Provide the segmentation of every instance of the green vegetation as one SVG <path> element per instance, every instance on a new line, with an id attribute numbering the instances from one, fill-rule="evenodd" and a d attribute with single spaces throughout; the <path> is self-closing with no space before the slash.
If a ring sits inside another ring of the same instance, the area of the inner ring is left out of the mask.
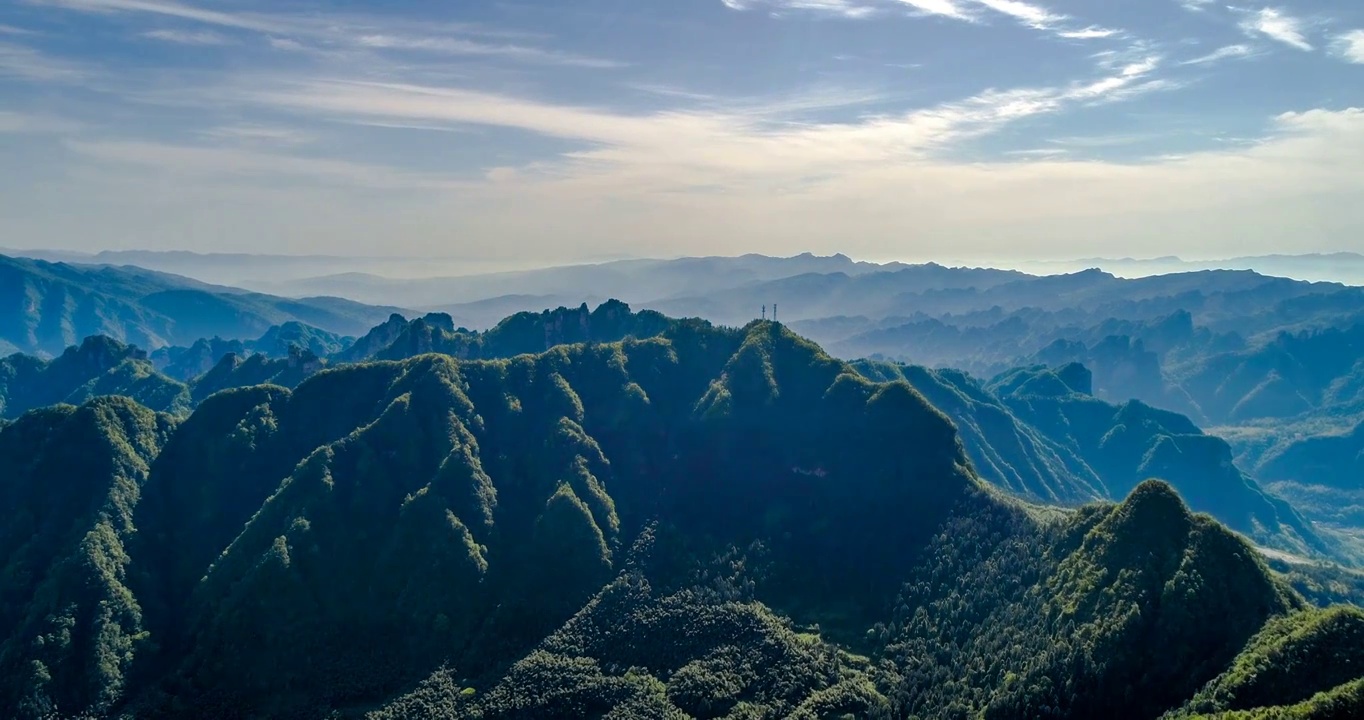
<path id="1" fill-rule="evenodd" d="M 1289 552 L 1326 557 L 1353 557 L 1335 538 L 1320 535 L 1288 503 L 1268 493 L 1234 465 L 1228 444 L 1199 430 L 1188 418 L 1134 401 L 1117 406 L 1090 395 L 1092 377 L 1084 367 L 1072 364 L 1053 369 L 1043 366 L 1013 369 L 984 384 L 959 371 L 934 370 L 882 362 L 863 361 L 853 364 L 860 373 L 874 379 L 898 379 L 906 381 L 952 418 L 977 472 L 984 479 L 1029 500 L 1073 506 L 1097 500 L 1119 500 L 1146 478 L 1159 477 L 1173 484 L 1194 509 L 1208 513 L 1264 545 Z"/>
<path id="2" fill-rule="evenodd" d="M 160 372 L 184 382 L 189 382 L 211 371 L 228 355 L 236 355 L 243 358 L 259 355 L 271 360 L 283 359 L 295 356 L 325 357 L 339 353 L 354 344 L 355 339 L 334 334 L 297 322 L 292 321 L 271 328 L 257 340 L 227 340 L 217 337 L 199 340 L 189 347 L 164 347 L 152 352 L 150 358 Z"/>
<path id="3" fill-rule="evenodd" d="M 122 700 L 132 660 L 148 640 L 139 603 L 126 584 L 129 561 L 125 545 L 136 531 L 131 520 L 150 466 L 172 428 L 168 421 L 126 399 L 98 399 L 81 407 L 57 406 L 28 414 L 0 431 L 0 544 L 0 627 L 5 629 L 0 645 L 0 705 L 19 717 L 73 716 L 80 713 L 103 713 Z"/>
<path id="4" fill-rule="evenodd" d="M 349 348 L 336 354 L 334 361 L 357 362 L 369 360 L 400 360 L 427 353 L 443 353 L 463 360 L 507 358 L 522 354 L 543 352 L 558 345 L 579 343 L 614 342 L 629 337 L 641 339 L 657 336 L 669 327 L 670 321 L 660 314 L 649 311 L 635 313 L 624 303 L 612 299 L 590 311 L 585 303 L 576 309 L 563 308 L 539 313 L 523 312 L 507 318 L 486 332 L 475 332 L 455 327 L 450 315 L 433 313 L 409 322 L 399 315 L 392 316 L 387 323 L 375 328 Z"/>
<path id="5" fill-rule="evenodd" d="M 1315 485 L 1338 490 L 1357 491 L 1361 489 L 1360 477 L 1364 477 L 1364 423 L 1347 432 L 1315 435 L 1299 438 L 1277 445 L 1262 456 L 1256 467 L 1257 475 L 1269 482 L 1279 481 Z"/>
<path id="6" fill-rule="evenodd" d="M 1354 557 L 1364 556 L 1364 537 L 1360 531 L 1364 524 L 1364 426 L 1357 416 L 1331 418 L 1314 415 L 1306 420 L 1241 430 L 1236 444 L 1243 463 L 1274 493 L 1288 500 L 1325 533 L 1333 535 L 1344 545 L 1352 547 Z"/>
<path id="7" fill-rule="evenodd" d="M 49 361 L 23 355 L 14 355 L 0 360 L 0 417 L 14 418 L 29 410 L 59 403 L 79 404 L 94 397 L 116 395 L 129 397 L 154 410 L 175 413 L 187 412 L 191 403 L 189 390 L 183 385 L 156 372 L 142 351 L 106 337 L 89 337 L 80 346 L 68 348 L 59 358 Z"/>
<path id="8" fill-rule="evenodd" d="M 266 384 L 293 388 L 325 367 L 325 363 L 310 351 L 301 350 L 295 345 L 284 358 L 275 359 L 262 354 L 243 356 L 232 353 L 227 354 L 209 371 L 190 382 L 191 399 L 197 404 L 216 393 L 226 390 Z"/>
<path id="9" fill-rule="evenodd" d="M 1027 423 L 1010 409 L 1004 398 L 965 373 L 951 370 L 937 370 L 882 362 L 860 361 L 853 365 L 861 374 L 878 381 L 902 380 L 910 384 L 953 420 L 975 468 L 982 478 L 1015 494 L 1032 500 L 1067 505 L 1074 505 L 1111 497 L 1103 481 L 1075 449 L 1054 441 L 1038 428 Z M 1083 367 L 1073 366 L 1082 376 L 1074 381 L 1079 389 L 1063 385 L 1054 391 L 1064 395 L 1088 390 Z M 1049 378 L 1061 382 L 1055 374 L 1045 374 Z"/>
<path id="10" fill-rule="evenodd" d="M 1298 558 L 1276 558 L 1272 556 L 1266 559 L 1269 567 L 1304 597 L 1317 606 L 1326 607 L 1336 604 L 1347 604 L 1364 607 L 1364 572 L 1330 563 L 1306 561 Z"/>
<path id="11" fill-rule="evenodd" d="M 1192 513 L 1169 484 L 1138 477 L 1168 471 L 1206 503 L 1182 462 L 1213 468 L 1227 458 L 1184 419 L 1137 404 L 1115 407 L 1088 397 L 1083 369 L 1023 370 L 982 386 L 962 376 L 882 367 L 876 381 L 773 322 L 726 330 L 701 322 L 589 313 L 585 341 L 507 358 L 466 360 L 438 353 L 285 374 L 291 361 L 232 357 L 192 386 L 199 406 L 178 424 L 123 397 L 32 411 L 0 430 L 0 703 L 19 720 L 92 716 L 139 718 L 800 718 L 1154 718 L 1164 713 L 1339 706 L 1357 696 L 1352 610 L 1317 614 L 1242 539 L 1206 515 Z M 1035 468 L 1102 467 L 1106 493 L 1125 493 L 1123 502 L 1040 512 L 981 483 L 951 418 L 927 396 L 950 394 L 947 412 L 1004 413 L 1002 427 L 1034 427 Z M 568 327 L 551 316 L 465 347 L 517 349 Z M 649 337 L 597 343 L 597 328 Z M 1298 681 L 1326 661 L 1337 665 L 1310 683 Z"/>
<path id="12" fill-rule="evenodd" d="M 1336 607 L 1329 609 L 1304 612 L 1272 620 L 1254 637 L 1226 671 L 1201 691 L 1188 704 L 1184 712 L 1196 717 L 1209 716 L 1244 718 L 1356 718 L 1364 709 L 1364 680 L 1360 677 L 1364 663 L 1364 612 L 1352 607 Z"/>

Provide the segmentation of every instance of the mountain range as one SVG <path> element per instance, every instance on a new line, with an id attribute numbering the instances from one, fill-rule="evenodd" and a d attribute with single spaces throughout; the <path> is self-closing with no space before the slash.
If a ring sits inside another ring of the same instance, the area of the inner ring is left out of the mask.
<path id="1" fill-rule="evenodd" d="M 983 382 L 963 372 L 863 360 L 848 366 L 874 382 L 905 382 L 951 419 L 980 478 L 1028 501 L 1073 507 L 1089 502 L 1120 499 L 1146 477 L 1162 477 L 1173 483 L 1197 510 L 1206 511 L 1265 546 L 1301 555 L 1354 562 L 1362 549 L 1336 535 L 1320 533 L 1288 503 L 1268 493 L 1233 463 L 1230 445 L 1204 433 L 1189 418 L 1135 401 L 1115 405 L 1093 396 L 1093 374 L 1082 365 L 1020 367 Z M 559 346 L 657 338 L 672 333 L 681 322 L 650 311 L 633 312 L 626 304 L 613 300 L 591 311 L 586 306 L 514 315 L 485 332 L 454 328 L 450 317 L 433 313 L 410 321 L 397 314 L 341 351 L 321 356 L 298 343 L 278 349 L 280 337 L 317 338 L 299 328 L 273 330 L 244 350 L 246 343 L 200 341 L 189 349 L 171 348 L 161 360 L 179 353 L 180 364 L 160 366 L 139 349 L 96 336 L 49 363 L 19 355 L 1 361 L 0 418 L 58 402 L 79 403 L 103 393 L 130 396 L 155 411 L 181 415 L 219 391 L 264 384 L 293 388 L 323 369 L 373 361 L 402 361 L 434 353 L 462 360 L 495 360 L 540 353 Z M 188 358 L 201 374 L 169 376 L 186 368 Z"/>
<path id="2" fill-rule="evenodd" d="M 346 365 L 315 373 L 291 390 L 267 384 L 217 392 L 186 416 L 154 412 L 131 399 L 104 397 L 32 411 L 0 429 L 0 630 L 0 702 L 18 717 L 524 718 L 1153 717 L 1194 717 L 1243 710 L 1266 716 L 1346 717 L 1363 709 L 1359 610 L 1316 610 L 1267 568 L 1250 546 L 1208 516 L 1191 513 L 1169 484 L 1142 481 L 1121 501 L 1061 510 L 1021 504 L 979 480 L 951 419 L 905 381 L 876 382 L 773 322 L 729 330 L 698 321 L 671 321 L 654 337 L 564 345 L 507 359 L 459 360 L 443 353 Z M 1072 368 L 1005 379 L 993 392 L 1034 399 L 1056 380 L 1078 395 L 1084 373 Z"/>
<path id="3" fill-rule="evenodd" d="M 119 267 L 133 266 L 149 270 L 188 277 L 205 283 L 236 286 L 250 286 L 297 281 L 314 277 L 341 274 L 363 270 L 370 273 L 380 272 L 402 276 L 430 274 L 433 270 L 450 273 L 497 270 L 498 265 L 464 260 L 378 256 L 371 257 L 230 253 L 201 253 L 185 251 L 114 250 L 87 252 L 41 249 L 0 249 L 0 255 L 76 265 Z"/>
<path id="4" fill-rule="evenodd" d="M 1118 406 L 1137 399 L 1149 406 L 1174 411 L 1232 441 L 1239 464 L 1253 469 L 1260 451 L 1325 426 L 1330 433 L 1364 422 L 1364 365 L 1360 365 L 1364 295 L 1360 288 L 1266 277 L 1251 272 L 1213 271 L 1125 280 L 1099 271 L 1041 278 L 1012 271 L 861 263 L 845 256 L 746 257 L 622 262 L 448 280 L 385 282 L 375 290 L 390 294 L 410 287 L 410 301 L 429 293 L 468 298 L 519 287 L 565 294 L 619 290 L 672 297 L 647 304 L 737 325 L 770 312 L 843 358 L 874 357 L 992 377 L 1020 366 L 1082 364 L 1092 372 L 1091 395 Z M 88 335 L 103 334 L 150 349 L 153 366 L 183 383 L 207 373 L 230 351 L 239 359 L 266 353 L 238 375 L 263 381 L 285 371 L 258 366 L 268 360 L 286 360 L 289 344 L 332 362 L 395 358 L 433 349 L 467 358 L 540 351 L 554 343 L 552 336 L 523 337 L 484 351 L 480 344 L 516 335 L 515 324 L 503 326 L 505 311 L 557 296 L 503 295 L 448 308 L 460 311 L 417 313 L 323 298 L 291 301 L 130 268 L 53 265 L 37 261 L 7 260 L 27 288 L 0 341 L 41 356 L 58 354 Z M 222 370 L 209 389 L 230 381 Z M 295 364 L 316 367 L 316 362 L 300 355 Z M 486 337 L 467 329 L 489 327 Z M 845 310 L 870 314 L 825 315 Z M 404 314 L 418 317 L 410 329 Z M 405 332 L 399 348 L 387 348 Z"/>
<path id="5" fill-rule="evenodd" d="M 321 297 L 294 299 L 252 293 L 234 288 L 209 285 L 181 277 L 130 267 L 84 266 L 0 256 L 0 355 L 20 352 L 56 355 L 89 336 L 105 335 L 152 351 L 167 345 L 189 345 L 204 337 L 255 338 L 273 327 L 293 320 L 340 335 L 360 334 L 398 309 L 366 306 L 346 299 Z"/>
<path id="6" fill-rule="evenodd" d="M 591 272 L 594 267 L 623 272 L 673 263 L 679 265 L 703 263 L 733 264 L 734 258 L 694 258 L 652 259 L 633 257 L 611 257 L 584 261 L 578 265 L 548 267 L 526 271 L 465 258 L 380 256 L 284 255 L 135 250 L 85 252 L 42 249 L 0 249 L 0 254 L 56 262 L 90 265 L 133 266 L 190 277 L 208 283 L 245 286 L 260 291 L 288 295 L 307 294 L 339 294 L 335 289 L 345 282 L 363 293 L 395 278 L 430 280 L 424 292 L 457 284 L 449 281 L 498 274 L 502 279 L 531 284 L 537 279 L 548 279 L 561 272 L 575 273 Z M 1097 268 L 1122 277 L 1141 277 L 1213 270 L 1244 270 L 1307 281 L 1364 285 L 1364 255 L 1354 252 L 1283 254 L 1192 260 L 1174 256 L 1150 258 L 1114 257 L 1021 261 L 1012 261 L 1000 266 L 1036 275 L 1066 274 Z M 911 265 L 907 262 L 853 262 L 838 255 L 782 273 L 782 277 L 808 272 L 824 273 L 846 271 L 847 267 L 895 270 Z M 461 301 L 442 296 L 430 301 L 410 302 L 412 306 L 440 305 Z M 402 283 L 387 283 L 389 291 L 404 292 Z M 582 288 L 571 282 L 565 286 L 571 295 Z M 396 298 L 379 296 L 375 303 L 393 303 Z M 310 293 L 298 282 L 313 284 L 315 289 Z M 623 295 L 617 287 L 607 294 Z M 763 256 L 746 256 L 750 262 Z"/>
<path id="7" fill-rule="evenodd" d="M 400 308 L 324 298 L 295 301 L 138 269 L 0 259 L 0 270 L 21 282 L 0 322 L 13 354 L 0 360 L 0 706 L 15 718 L 466 718 L 1357 717 L 1364 713 L 1364 613 L 1330 603 L 1364 603 L 1364 497 L 1357 466 L 1364 450 L 1360 289 L 1228 271 L 1127 279 L 1096 271 L 1050 277 L 929 265 L 885 267 L 840 257 L 748 258 L 619 262 L 540 275 L 562 287 L 517 288 L 517 273 L 462 284 L 464 303 Z M 471 320 L 553 298 L 648 287 L 661 298 L 636 311 L 619 299 Z M 674 319 L 690 306 L 709 319 Z"/>
<path id="8" fill-rule="evenodd" d="M 1121 275 L 1130 277 L 1214 269 L 1251 270 L 1264 274 L 1313 281 L 1342 282 L 1354 285 L 1364 285 L 1364 255 L 1353 252 L 1284 254 L 1239 257 L 1211 260 L 1188 260 L 1173 256 L 1141 259 L 1129 258 L 1098 258 L 1024 263 L 1020 269 L 1047 274 L 1058 272 L 1072 272 L 1087 268 L 1096 267 Z"/>
<path id="9" fill-rule="evenodd" d="M 1096 270 L 1056 276 L 1033 276 L 1013 271 L 857 262 L 842 255 L 788 257 L 693 258 L 669 261 L 640 260 L 454 278 L 394 279 L 357 275 L 337 276 L 293 287 L 295 294 L 349 296 L 352 303 L 321 297 L 292 301 L 130 268 L 60 265 L 7 258 L 4 270 L 15 278 L 7 329 L 0 327 L 0 349 L 54 354 L 90 335 L 104 334 L 144 347 L 187 346 L 203 338 L 248 339 L 293 319 L 338 335 L 359 335 L 392 314 L 448 314 L 452 326 L 481 329 L 527 308 L 602 302 L 609 296 L 672 316 L 693 316 L 736 327 L 770 313 L 841 358 L 879 357 L 928 366 L 961 369 L 985 378 L 1021 365 L 1082 362 L 1095 373 L 1095 394 L 1114 403 L 1134 399 L 1185 414 L 1208 426 L 1238 425 L 1266 418 L 1286 419 L 1338 406 L 1351 414 L 1364 408 L 1350 390 L 1360 384 L 1352 359 L 1364 321 L 1364 289 L 1276 278 L 1245 271 L 1206 271 L 1126 279 Z M 421 311 L 354 305 L 354 300 L 395 304 Z"/>

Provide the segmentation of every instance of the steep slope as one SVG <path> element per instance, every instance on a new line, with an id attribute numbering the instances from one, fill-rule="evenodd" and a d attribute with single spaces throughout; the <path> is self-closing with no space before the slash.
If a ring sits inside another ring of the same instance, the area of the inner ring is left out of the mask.
<path id="1" fill-rule="evenodd" d="M 1050 591 L 1047 614 L 1053 632 L 1065 640 L 993 698 L 986 710 L 987 718 L 1034 717 L 1048 708 L 1079 717 L 1115 716 L 1151 717 L 1186 698 L 1227 663 L 1269 617 L 1299 606 L 1301 601 L 1272 581 L 1254 550 L 1208 517 L 1191 515 L 1169 485 L 1147 481 L 1085 533 L 1075 552 L 1061 561 L 1047 585 Z M 1067 677 L 1080 692 L 1066 692 L 1047 679 Z"/>
<path id="2" fill-rule="evenodd" d="M 635 313 L 624 303 L 611 299 L 590 312 L 586 304 L 572 309 L 562 307 L 553 311 L 517 313 L 484 332 L 455 329 L 451 316 L 435 313 L 409 321 L 396 314 L 386 323 L 373 329 L 351 347 L 332 357 L 336 362 L 359 362 L 367 360 L 400 360 L 427 353 L 437 352 L 461 359 L 491 359 L 513 357 L 521 354 L 542 352 L 557 345 L 587 342 L 615 342 L 627 337 L 648 338 L 662 333 L 670 324 L 669 319 L 650 311 Z"/>
<path id="3" fill-rule="evenodd" d="M 1296 332 L 1282 331 L 1254 346 L 1244 350 L 1197 358 L 1169 369 L 1169 373 L 1195 400 L 1213 422 L 1231 424 L 1263 418 L 1291 418 L 1307 412 L 1356 401 L 1363 373 L 1359 360 L 1364 351 L 1364 323 L 1344 328 L 1317 328 Z"/>
<path id="4" fill-rule="evenodd" d="M 1092 377 L 1085 367 L 1073 363 L 1059 368 L 1033 367 L 1013 369 L 983 384 L 961 372 L 862 360 L 853 366 L 861 373 L 877 380 L 903 379 L 951 418 L 980 478 L 1027 499 L 1070 506 L 1122 497 L 1144 479 L 1157 478 L 1171 482 L 1196 510 L 1210 513 L 1226 524 L 1268 546 L 1298 553 L 1337 557 L 1344 550 L 1320 535 L 1286 502 L 1266 492 L 1233 464 L 1229 445 L 1202 432 L 1188 418 L 1134 402 L 1116 406 L 1091 396 Z"/>
<path id="5" fill-rule="evenodd" d="M 673 320 L 655 338 L 569 345 L 507 359 L 464 361 L 438 354 L 325 369 L 289 389 L 266 385 L 215 393 L 177 426 L 122 398 L 33 412 L 0 430 L 0 478 L 26 499 L 6 502 L 7 566 L 0 583 L 5 612 L 36 617 L 76 613 L 59 627 L 88 627 L 83 614 L 115 613 L 92 648 L 79 634 L 16 629 L 0 684 L 22 719 L 107 711 L 136 718 L 657 717 L 1152 717 L 1184 706 L 1224 671 L 1265 623 L 1305 604 L 1271 576 L 1250 547 L 1210 518 L 1191 514 L 1168 484 L 1142 482 L 1123 503 L 1062 512 L 1019 506 L 977 481 L 951 420 L 905 381 L 873 382 L 773 322 L 733 330 Z M 1002 378 L 1010 397 L 1076 397 L 1087 376 L 1071 368 Z M 108 552 L 68 562 L 91 517 Z M 50 604 L 41 578 L 77 576 Z M 82 464 L 107 455 L 117 471 L 90 472 Z M 1275 704 L 1297 702 L 1291 695 L 1270 693 Z"/>
<path id="6" fill-rule="evenodd" d="M 967 374 L 950 370 L 931 370 L 920 367 L 860 360 L 853 366 L 863 375 L 879 381 L 904 380 L 952 419 L 976 470 L 982 478 L 1019 496 L 1043 502 L 1071 505 L 1111 498 L 1104 482 L 1073 449 L 1055 441 L 1014 414 L 1000 397 Z M 1078 365 L 1068 371 L 1077 375 L 1073 378 L 1063 371 L 1076 387 L 1066 386 L 1055 373 L 1044 377 L 1061 385 L 1052 392 L 1088 392 L 1088 371 Z"/>
<path id="7" fill-rule="evenodd" d="M 191 397 L 194 403 L 200 403 L 215 393 L 225 390 L 268 384 L 289 388 L 296 386 L 325 367 L 326 363 L 311 352 L 294 346 L 284 357 L 276 359 L 263 354 L 252 354 L 244 357 L 233 353 L 224 356 L 216 366 L 190 383 Z"/>
<path id="8" fill-rule="evenodd" d="M 220 363 L 229 353 L 240 356 L 261 355 L 271 359 L 288 358 L 292 353 L 305 352 L 320 357 L 336 354 L 355 344 L 355 338 L 345 337 L 293 321 L 271 328 L 257 340 L 227 340 L 218 337 L 200 339 L 188 347 L 171 346 L 160 348 L 150 354 L 150 358 L 157 369 L 170 377 L 187 382 L 207 373 Z"/>
<path id="9" fill-rule="evenodd" d="M 168 689 L 177 712 L 207 713 L 271 699 L 271 714 L 299 711 L 280 702 L 286 687 L 318 687 L 314 701 L 341 705 L 398 688 L 416 665 L 432 667 L 444 657 L 476 672 L 513 659 L 579 610 L 614 574 L 622 544 L 656 514 L 719 549 L 762 542 L 769 548 L 771 602 L 793 614 L 834 619 L 830 606 L 858 618 L 885 601 L 906 558 L 889 547 L 911 547 L 932 526 L 904 522 L 910 492 L 919 517 L 931 520 L 971 486 L 948 422 L 905 385 L 873 386 L 774 325 L 766 324 L 738 333 L 679 324 L 666 339 L 612 346 L 578 346 L 508 361 L 462 365 L 440 355 L 319 373 L 270 411 L 302 462 L 255 515 L 194 590 L 182 628 L 169 628 L 170 646 L 195 648 L 175 674 L 189 684 Z M 891 437 L 912 438 L 922 452 L 888 460 L 863 450 L 886 445 Z M 882 498 L 880 514 L 866 512 L 868 496 Z M 289 452 L 268 442 L 260 452 Z M 863 532 L 838 531 L 856 523 Z"/>
<path id="10" fill-rule="evenodd" d="M 1307 611 L 1273 620 L 1247 644 L 1228 670 L 1211 682 L 1176 716 L 1259 717 L 1330 718 L 1358 717 L 1364 710 L 1364 615 L 1358 608 L 1336 607 L 1331 609 Z"/>
<path id="11" fill-rule="evenodd" d="M 1032 362 L 1058 367 L 1070 363 L 1080 363 L 1094 370 L 1094 389 L 1091 394 L 1106 400 L 1119 403 L 1136 399 L 1151 405 L 1189 416 L 1200 422 L 1207 422 L 1208 418 L 1198 401 L 1177 383 L 1166 377 L 1162 361 L 1164 354 L 1148 348 L 1144 339 L 1125 335 L 1109 335 L 1090 343 L 1060 339 L 1028 358 Z M 1159 333 L 1150 333 L 1159 344 L 1167 348 L 1180 345 L 1179 341 L 1161 337 Z M 1200 343 L 1189 342 L 1181 351 L 1194 353 Z"/>
<path id="12" fill-rule="evenodd" d="M 811 632 L 803 632 L 752 598 L 752 577 L 730 557 L 687 568 L 676 567 L 677 532 L 648 527 L 633 546 L 620 575 L 592 598 L 585 607 L 529 654 L 510 666 L 485 693 L 463 685 L 450 669 L 438 671 L 411 692 L 365 717 L 369 720 L 390 720 L 418 716 L 430 718 L 611 717 L 696 718 L 741 717 L 788 717 L 802 720 L 849 715 L 864 718 L 889 717 L 889 702 L 874 683 L 871 661 L 840 649 Z M 690 586 L 688 568 L 702 574 L 704 582 Z"/>
<path id="13" fill-rule="evenodd" d="M 1092 507 L 1069 517 L 1043 521 L 981 495 L 967 496 L 957 503 L 910 567 L 901 593 L 851 649 L 831 644 L 818 627 L 790 626 L 753 595 L 764 583 L 757 555 L 740 550 L 679 573 L 676 558 L 696 558 L 684 536 L 647 530 L 620 575 L 559 630 L 493 680 L 490 688 L 453 667 L 438 671 L 412 691 L 367 718 L 381 720 L 418 715 L 433 718 L 616 717 L 870 717 L 1076 717 L 1150 718 L 1186 702 L 1221 671 L 1267 621 L 1295 610 L 1302 602 L 1272 580 L 1252 549 L 1206 517 L 1190 515 L 1167 486 L 1153 482 L 1139 488 L 1120 506 Z"/>
<path id="14" fill-rule="evenodd" d="M 1195 510 L 1209 513 L 1236 530 L 1268 546 L 1302 554 L 1330 554 L 1337 551 L 1335 544 L 1319 535 L 1288 503 L 1264 491 L 1258 484 L 1234 465 L 1230 446 L 1223 440 L 1205 434 L 1186 417 L 1133 401 L 1116 406 L 1067 389 L 1063 381 L 1044 379 L 1054 372 L 1045 368 L 1020 369 L 995 379 L 990 385 L 1015 415 L 1079 457 L 1103 480 L 1111 497 L 1120 496 L 1147 478 L 1161 478 L 1173 484 Z"/>
<path id="15" fill-rule="evenodd" d="M 1364 424 L 1354 424 L 1356 420 L 1343 418 L 1325 423 L 1310 421 L 1302 424 L 1250 429 L 1252 433 L 1268 438 L 1268 449 L 1257 456 L 1254 473 L 1269 489 L 1287 499 L 1315 522 L 1342 533 L 1346 539 L 1357 535 L 1356 529 L 1364 526 Z M 1335 429 L 1340 423 L 1345 423 L 1345 428 Z"/>
<path id="16" fill-rule="evenodd" d="M 59 406 L 31 413 L 0 431 L 0 606 L 0 705 L 19 717 L 72 716 L 84 713 L 102 714 L 122 697 L 132 658 L 145 642 L 141 609 L 126 585 L 128 561 L 126 544 L 135 531 L 131 520 L 150 466 L 171 428 L 168 421 L 124 398 L 104 398 L 79 407 Z"/>
<path id="17" fill-rule="evenodd" d="M 157 371 L 182 382 L 189 382 L 213 369 L 227 354 L 247 355 L 246 343 L 241 340 L 225 340 L 221 338 L 196 340 L 190 347 L 169 346 L 160 348 L 150 353 L 149 357 Z"/>
<path id="18" fill-rule="evenodd" d="M 82 266 L 0 256 L 0 341 L 22 352 L 56 354 L 87 336 L 104 335 L 151 350 L 167 345 L 187 345 L 206 337 L 240 338 L 257 337 L 273 326 L 295 320 L 334 333 L 353 335 L 364 331 L 396 309 L 377 308 L 335 298 L 290 299 L 250 293 L 132 267 Z"/>
<path id="19" fill-rule="evenodd" d="M 143 351 L 106 337 L 88 337 L 81 345 L 69 348 L 58 358 L 48 361 L 25 355 L 13 355 L 0 361 L 0 416 L 15 417 L 29 410 L 57 403 L 81 403 L 103 394 L 128 396 L 157 411 L 176 412 L 188 411 L 190 404 L 189 392 L 185 386 L 156 372 Z"/>
<path id="20" fill-rule="evenodd" d="M 331 358 L 335 363 L 355 363 L 373 359 L 395 342 L 407 328 L 410 322 L 400 314 L 394 313 L 384 322 L 371 328 L 348 347 L 337 352 Z M 434 324 L 438 324 L 443 320 L 439 314 L 429 314 L 425 319 Z"/>
<path id="21" fill-rule="evenodd" d="M 323 330 L 301 322 L 291 321 L 271 328 L 258 339 L 248 344 L 247 348 L 252 351 L 274 357 L 281 357 L 287 355 L 293 347 L 309 352 L 320 357 L 324 357 L 340 351 L 354 343 L 355 338 Z"/>
<path id="22" fill-rule="evenodd" d="M 1364 491 L 1364 423 L 1349 433 L 1308 437 L 1276 447 L 1263 456 L 1255 469 L 1258 477 L 1267 482 L 1293 482 L 1305 485 L 1320 485 L 1341 490 Z"/>
<path id="23" fill-rule="evenodd" d="M 150 354 L 105 336 L 93 336 L 52 362 L 18 354 L 0 361 L 0 416 L 14 417 L 27 410 L 58 402 L 80 402 L 99 395 L 127 395 L 156 410 L 181 414 L 218 391 L 268 383 L 292 388 L 328 365 L 361 362 L 372 359 L 400 360 L 435 351 L 463 359 L 493 359 L 538 352 L 557 345 L 581 342 L 611 342 L 627 337 L 654 337 L 674 323 L 652 312 L 634 313 L 625 304 L 610 300 L 589 313 L 586 307 L 515 315 L 484 334 L 455 329 L 447 315 L 431 314 L 410 322 L 396 314 L 355 342 L 296 322 L 274 327 L 256 341 L 201 339 L 189 347 L 164 347 Z M 316 350 L 333 351 L 327 360 Z"/>

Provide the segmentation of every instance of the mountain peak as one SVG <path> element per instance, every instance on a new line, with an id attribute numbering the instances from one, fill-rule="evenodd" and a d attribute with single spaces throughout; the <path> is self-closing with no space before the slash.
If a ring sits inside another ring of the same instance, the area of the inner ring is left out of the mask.
<path id="1" fill-rule="evenodd" d="M 1183 500 L 1173 486 L 1164 480 L 1150 479 L 1140 483 L 1120 506 L 1133 522 L 1153 526 L 1172 526 L 1188 519 L 1189 511 Z"/>

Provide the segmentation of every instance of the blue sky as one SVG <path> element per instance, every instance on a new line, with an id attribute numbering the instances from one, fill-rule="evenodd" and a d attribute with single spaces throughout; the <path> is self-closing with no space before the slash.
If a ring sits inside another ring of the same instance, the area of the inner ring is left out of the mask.
<path id="1" fill-rule="evenodd" d="M 136 248 L 299 253 L 435 255 L 532 265 L 611 256 L 824 252 L 867 258 L 975 262 L 1100 256 L 1216 256 L 1364 248 L 1364 3 L 1315 0 L 1233 6 L 1209 0 L 619 0 L 456 2 L 77 0 L 8 0 L 0 12 L 0 246 L 83 249 Z"/>

